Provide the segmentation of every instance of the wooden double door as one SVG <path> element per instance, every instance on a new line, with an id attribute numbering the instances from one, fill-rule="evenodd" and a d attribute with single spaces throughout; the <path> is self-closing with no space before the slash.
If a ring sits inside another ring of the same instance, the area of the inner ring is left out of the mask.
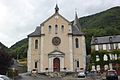
<path id="1" fill-rule="evenodd" d="M 54 58 L 53 63 L 53 71 L 56 72 L 60 72 L 60 59 L 58 58 Z"/>

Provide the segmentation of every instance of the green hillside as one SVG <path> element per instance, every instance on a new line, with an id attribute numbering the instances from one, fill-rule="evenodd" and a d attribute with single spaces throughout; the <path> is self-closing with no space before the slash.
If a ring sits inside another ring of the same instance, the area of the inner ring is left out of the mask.
<path id="1" fill-rule="evenodd" d="M 108 10 L 104 11 L 100 13 L 98 13 L 94 15 L 89 16 L 81 18 L 80 17 L 81 23 L 81 25 L 86 28 L 103 28 L 114 27 L 119 28 L 120 26 L 120 7 L 116 7 L 112 8 Z"/>
<path id="2" fill-rule="evenodd" d="M 108 10 L 92 15 L 80 18 L 80 23 L 82 27 L 83 32 L 85 32 L 86 36 L 87 52 L 88 55 L 90 52 L 90 45 L 91 37 L 94 36 L 99 36 L 112 35 L 116 35 L 120 34 L 120 7 L 115 7 L 113 8 L 112 8 Z M 11 52 L 15 57 L 18 53 L 22 59 L 22 57 L 26 57 L 27 51 L 27 49 L 28 39 L 24 39 L 20 41 L 15 44 L 11 47 L 10 48 Z"/>
<path id="3" fill-rule="evenodd" d="M 119 32 L 120 28 L 120 7 L 115 7 L 113 8 L 112 8 L 108 10 L 94 15 L 86 17 L 80 18 L 81 24 L 84 29 L 83 29 L 86 33 L 86 29 L 88 32 L 90 30 L 94 33 L 91 35 L 96 36 L 111 35 L 115 35 L 120 34 L 120 30 Z"/>
<path id="4" fill-rule="evenodd" d="M 9 50 L 13 57 L 18 58 L 22 58 L 27 57 L 27 52 L 28 42 L 28 38 L 26 38 L 24 39 L 20 41 L 19 41 L 9 48 Z"/>

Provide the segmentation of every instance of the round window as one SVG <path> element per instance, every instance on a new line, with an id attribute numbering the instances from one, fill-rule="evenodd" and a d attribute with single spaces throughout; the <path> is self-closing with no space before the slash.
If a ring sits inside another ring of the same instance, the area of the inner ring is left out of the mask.
<path id="1" fill-rule="evenodd" d="M 61 39 L 58 37 L 54 37 L 52 40 L 53 45 L 57 46 L 61 43 Z"/>

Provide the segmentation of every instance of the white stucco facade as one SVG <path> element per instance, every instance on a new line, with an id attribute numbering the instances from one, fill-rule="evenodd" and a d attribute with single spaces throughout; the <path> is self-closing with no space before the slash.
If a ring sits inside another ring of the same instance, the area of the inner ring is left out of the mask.
<path id="1" fill-rule="evenodd" d="M 77 28 L 74 28 L 74 27 L 71 23 L 58 13 L 58 8 L 55 8 L 55 12 L 56 11 L 52 16 L 42 23 L 41 23 L 40 27 L 37 27 L 35 31 L 29 35 L 28 34 L 29 41 L 28 46 L 27 63 L 28 61 L 27 67 L 28 65 L 28 71 L 32 71 L 34 69 L 38 70 L 39 73 L 50 72 L 58 71 L 59 72 L 64 72 L 62 71 L 69 72 L 74 72 L 76 68 L 77 69 L 85 69 L 86 65 L 86 47 L 84 34 L 80 31 L 82 30 L 77 30 Z M 78 65 L 76 67 L 75 64 L 77 64 Z M 77 63 L 76 62 L 77 59 Z"/>

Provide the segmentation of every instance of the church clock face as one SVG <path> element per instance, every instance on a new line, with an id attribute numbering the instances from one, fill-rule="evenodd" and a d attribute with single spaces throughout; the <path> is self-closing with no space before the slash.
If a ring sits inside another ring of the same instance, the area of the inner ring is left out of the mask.
<path id="1" fill-rule="evenodd" d="M 52 40 L 53 45 L 57 46 L 61 43 L 61 39 L 58 37 L 54 37 Z"/>
<path id="2" fill-rule="evenodd" d="M 59 18 L 57 14 L 55 17 L 55 19 L 58 19 Z"/>

